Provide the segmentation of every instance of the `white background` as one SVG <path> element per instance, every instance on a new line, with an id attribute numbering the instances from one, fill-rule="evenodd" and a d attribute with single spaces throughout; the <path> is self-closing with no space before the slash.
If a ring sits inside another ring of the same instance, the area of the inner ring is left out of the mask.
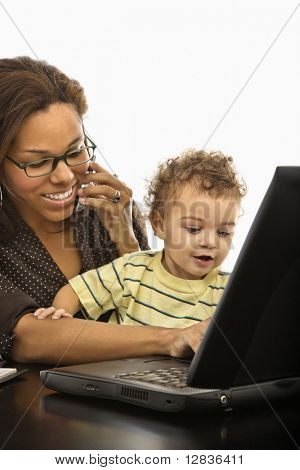
<path id="1" fill-rule="evenodd" d="M 108 161 L 112 170 L 134 190 L 135 199 L 141 202 L 145 192 L 145 179 L 151 176 L 158 162 L 178 154 L 188 147 L 218 149 L 232 156 L 249 189 L 243 205 L 245 213 L 241 219 L 234 245 L 225 267 L 231 268 L 277 165 L 297 165 L 300 160 L 299 120 L 300 54 L 300 8 L 292 15 L 297 5 L 297 0 L 271 1 L 265 0 L 63 0 L 39 1 L 35 0 L 2 0 L 0 4 L 0 45 L 2 58 L 25 54 L 47 60 L 60 68 L 67 74 L 79 80 L 85 88 L 90 106 L 86 121 L 86 127 Z M 98 162 L 108 168 L 99 154 Z M 151 239 L 152 246 L 157 246 L 155 240 Z"/>

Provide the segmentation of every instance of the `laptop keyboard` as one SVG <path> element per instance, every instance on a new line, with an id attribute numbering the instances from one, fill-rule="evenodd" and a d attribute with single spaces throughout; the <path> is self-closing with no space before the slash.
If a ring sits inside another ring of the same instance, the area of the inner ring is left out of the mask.
<path id="1" fill-rule="evenodd" d="M 183 367 L 174 367 L 167 369 L 159 369 L 148 371 L 149 370 L 134 372 L 117 374 L 115 377 L 127 380 L 131 380 L 161 385 L 164 386 L 179 389 L 187 387 L 187 377 L 188 369 Z"/>

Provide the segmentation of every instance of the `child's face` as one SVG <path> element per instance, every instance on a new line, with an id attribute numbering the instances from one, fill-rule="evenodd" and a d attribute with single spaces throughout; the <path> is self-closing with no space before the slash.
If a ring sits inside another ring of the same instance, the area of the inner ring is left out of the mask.
<path id="1" fill-rule="evenodd" d="M 221 265 L 229 252 L 240 209 L 240 203 L 238 199 L 231 197 L 214 198 L 204 193 L 200 193 L 187 186 L 180 197 L 172 201 L 167 201 L 164 216 L 157 214 L 153 216 L 153 224 L 155 232 L 164 242 L 163 266 L 174 276 L 187 279 L 201 279 L 214 268 Z"/>

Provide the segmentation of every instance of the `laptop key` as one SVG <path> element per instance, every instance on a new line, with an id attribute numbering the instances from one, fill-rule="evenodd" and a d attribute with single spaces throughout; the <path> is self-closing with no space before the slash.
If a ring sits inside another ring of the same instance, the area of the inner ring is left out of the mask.
<path id="1" fill-rule="evenodd" d="M 178 388 L 182 388 L 187 386 L 186 382 L 187 378 L 187 370 L 184 368 L 179 368 L 174 367 L 167 369 L 158 369 L 150 371 L 139 371 L 127 373 L 118 374 L 116 377 L 148 383 L 158 384 L 171 387 Z"/>

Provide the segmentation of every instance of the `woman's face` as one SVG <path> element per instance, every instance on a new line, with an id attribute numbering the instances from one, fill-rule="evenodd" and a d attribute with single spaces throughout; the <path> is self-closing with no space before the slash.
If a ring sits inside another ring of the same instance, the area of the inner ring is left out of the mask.
<path id="1" fill-rule="evenodd" d="M 70 168 L 62 159 L 58 163 L 56 169 L 48 175 L 35 178 L 28 177 L 23 169 L 19 168 L 12 162 L 5 157 L 4 166 L 5 183 L 14 197 L 14 202 L 20 214 L 27 224 L 38 231 L 51 231 L 56 229 L 61 222 L 72 215 L 74 208 L 75 197 L 83 176 L 88 169 L 89 162 Z M 82 124 L 77 112 L 73 106 L 65 103 L 54 103 L 46 110 L 35 113 L 25 120 L 8 152 L 11 158 L 20 163 L 27 163 L 51 156 L 59 156 L 76 149 L 85 144 Z"/>

